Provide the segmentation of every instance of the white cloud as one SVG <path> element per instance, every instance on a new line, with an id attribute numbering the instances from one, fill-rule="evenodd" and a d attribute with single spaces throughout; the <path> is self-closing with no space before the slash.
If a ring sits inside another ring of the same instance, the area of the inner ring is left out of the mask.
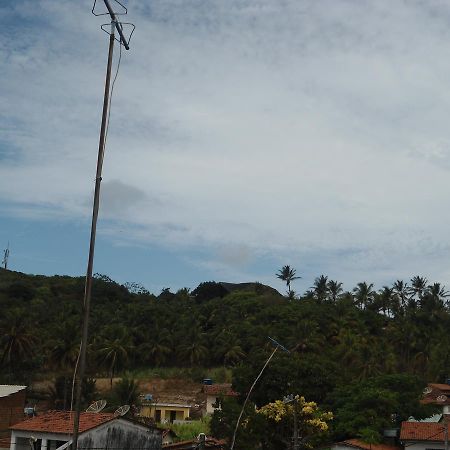
<path id="1" fill-rule="evenodd" d="M 105 198 L 111 236 L 116 229 L 126 230 L 128 241 L 155 242 L 172 247 L 202 246 L 213 249 L 218 267 L 227 264 L 235 269 L 258 254 L 272 254 L 281 261 L 288 255 L 308 266 L 312 260 L 321 272 L 334 271 L 344 280 L 362 277 L 379 282 L 424 270 L 450 283 L 446 262 L 449 256 L 448 159 L 450 92 L 449 87 L 450 7 L 444 2 L 398 2 L 262 0 L 200 2 L 167 0 L 149 2 L 129 1 L 130 20 L 138 26 L 129 52 L 124 51 L 119 77 L 115 89 L 104 172 Z M 90 2 L 43 1 L 13 3 L 5 9 L 11 23 L 10 38 L 0 39 L 1 95 L 2 163 L 0 167 L 0 198 L 18 207 L 49 208 L 69 217 L 87 216 L 94 177 L 107 39 L 98 28 L 100 21 L 90 15 Z M 119 203 L 123 201 L 129 214 L 124 218 Z"/>

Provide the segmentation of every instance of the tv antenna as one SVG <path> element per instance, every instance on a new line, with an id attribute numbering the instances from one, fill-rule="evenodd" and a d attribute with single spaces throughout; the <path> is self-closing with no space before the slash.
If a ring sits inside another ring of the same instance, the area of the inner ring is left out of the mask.
<path id="1" fill-rule="evenodd" d="M 130 405 L 122 405 L 124 406 L 120 406 L 114 413 L 115 416 L 124 416 L 128 413 L 130 409 Z"/>
<path id="2" fill-rule="evenodd" d="M 3 252 L 4 256 L 3 255 L 2 265 L 5 270 L 7 270 L 9 256 L 10 252 L 9 247 L 9 241 L 7 247 Z"/>
<path id="3" fill-rule="evenodd" d="M 121 58 L 121 53 L 122 45 L 128 51 L 130 40 L 135 28 L 133 24 L 125 23 L 118 20 L 119 15 L 127 14 L 127 9 L 117 0 L 112 0 L 114 7 L 118 5 L 122 9 L 120 13 L 115 12 L 111 6 L 110 0 L 102 0 L 106 8 L 106 12 L 98 14 L 95 9 L 98 0 L 94 0 L 92 12 L 95 16 L 102 15 L 109 15 L 111 23 L 102 25 L 101 29 L 109 34 L 109 44 L 101 124 L 98 152 L 94 194 L 88 259 L 83 302 L 83 319 L 79 359 L 78 364 L 75 369 L 76 388 L 75 413 L 73 429 L 72 450 L 78 450 L 79 423 L 81 410 L 81 401 L 82 381 L 85 374 L 87 345 L 88 337 L 88 326 L 90 310 L 90 305 L 93 277 L 93 268 L 95 244 L 97 224 L 100 200 L 100 186 L 102 178 L 102 171 L 107 134 L 110 114 L 111 98 L 115 80 L 117 76 Z M 120 50 L 116 74 L 111 87 L 111 71 L 113 56 L 114 44 L 117 39 L 120 45 Z M 128 39 L 125 38 L 123 25 L 130 25 L 132 29 Z M 116 30 L 120 38 L 114 37 Z M 109 31 L 103 27 L 110 25 Z"/>
<path id="4" fill-rule="evenodd" d="M 447 400 L 447 396 L 445 395 L 439 395 L 436 399 L 438 402 L 442 403 L 446 401 Z"/>
<path id="5" fill-rule="evenodd" d="M 86 410 L 86 412 L 98 413 L 104 409 L 107 403 L 106 400 L 103 399 L 101 400 L 96 401 L 89 406 Z"/>

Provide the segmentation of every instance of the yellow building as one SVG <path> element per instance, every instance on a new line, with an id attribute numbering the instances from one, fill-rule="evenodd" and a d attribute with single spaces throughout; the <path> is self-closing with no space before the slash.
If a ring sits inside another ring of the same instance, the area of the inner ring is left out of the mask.
<path id="1" fill-rule="evenodd" d="M 151 403 L 143 403 L 141 409 L 140 414 L 141 416 L 153 418 L 157 423 L 164 423 L 178 421 L 186 420 L 190 418 L 190 410 L 191 406 L 187 405 L 178 404 L 172 403 L 165 403 L 153 402 Z"/>

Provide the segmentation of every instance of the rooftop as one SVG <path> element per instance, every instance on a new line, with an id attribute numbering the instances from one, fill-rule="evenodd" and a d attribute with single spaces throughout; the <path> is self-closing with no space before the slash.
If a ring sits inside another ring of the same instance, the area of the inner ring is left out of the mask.
<path id="1" fill-rule="evenodd" d="M 439 423 L 423 422 L 402 422 L 401 426 L 400 439 L 402 441 L 444 441 L 444 428 L 443 424 Z"/>
<path id="2" fill-rule="evenodd" d="M 238 393 L 232 390 L 231 384 L 227 383 L 222 384 L 204 385 L 203 389 L 204 390 L 202 391 L 208 395 L 215 395 L 234 396 L 238 396 Z"/>
<path id="3" fill-rule="evenodd" d="M 2 397 L 6 397 L 13 394 L 25 389 L 26 389 L 27 386 L 15 385 L 0 385 L 0 398 Z"/>
<path id="4" fill-rule="evenodd" d="M 369 444 L 358 439 L 348 439 L 348 440 L 337 443 L 337 445 L 339 445 L 351 447 L 359 449 L 368 450 L 398 450 L 401 448 L 397 446 L 388 445 L 384 444 Z"/>
<path id="5" fill-rule="evenodd" d="M 13 430 L 30 431 L 46 433 L 71 434 L 73 431 L 73 424 L 75 415 L 75 411 L 49 411 L 18 423 L 10 427 Z M 80 415 L 79 432 L 82 433 L 114 419 L 118 417 L 112 413 L 102 413 L 82 412 Z"/>

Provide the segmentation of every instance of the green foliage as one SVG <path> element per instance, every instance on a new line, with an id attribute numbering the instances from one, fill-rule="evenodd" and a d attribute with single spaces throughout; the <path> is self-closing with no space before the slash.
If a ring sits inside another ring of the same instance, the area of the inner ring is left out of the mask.
<path id="1" fill-rule="evenodd" d="M 115 409 L 122 405 L 139 406 L 140 402 L 140 389 L 138 384 L 133 378 L 124 377 L 116 383 L 112 389 L 108 398 L 108 407 Z"/>
<path id="2" fill-rule="evenodd" d="M 416 276 L 409 282 L 399 280 L 378 290 L 365 280 L 345 293 L 341 283 L 322 275 L 316 279 L 310 291 L 292 302 L 274 292 L 262 288 L 242 290 L 235 284 L 230 294 L 220 283 L 202 283 L 190 294 L 187 288 L 174 294 L 166 290 L 158 298 L 142 289 L 133 292 L 105 276 L 99 276 L 93 284 L 87 376 L 120 376 L 126 369 L 135 379 L 151 375 L 165 377 L 185 377 L 198 381 L 206 377 L 219 381 L 233 381 L 234 388 L 244 396 L 273 348 L 266 337 L 272 336 L 289 348 L 291 353 L 277 352 L 253 391 L 251 399 L 259 407 L 292 392 L 298 392 L 336 413 L 333 429 L 336 437 L 361 436 L 371 440 L 385 426 L 390 425 L 391 413 L 403 418 L 425 414 L 415 402 L 427 381 L 443 382 L 450 373 L 450 319 L 447 290 L 441 284 L 428 282 L 424 277 Z M 0 366 L 1 383 L 28 384 L 36 377 L 71 377 L 78 350 L 84 282 L 84 278 L 31 276 L 9 271 L 0 271 Z M 232 423 L 233 418 L 223 417 L 223 424 Z M 288 266 L 288 274 L 295 278 L 295 272 Z"/>
<path id="3" fill-rule="evenodd" d="M 228 292 L 221 284 L 213 281 L 203 282 L 198 285 L 197 288 L 192 291 L 192 294 L 198 302 L 208 301 L 217 298 L 223 298 Z"/>
<path id="4" fill-rule="evenodd" d="M 334 431 L 338 439 L 343 439 L 353 436 L 361 436 L 365 439 L 381 440 L 382 429 L 398 426 L 401 421 L 405 420 L 411 415 L 418 419 L 427 417 L 434 413 L 434 408 L 420 404 L 419 400 L 423 389 L 423 383 L 416 377 L 405 374 L 394 374 L 390 375 L 384 375 L 353 383 L 336 388 L 327 401 L 335 412 Z"/>
<path id="5" fill-rule="evenodd" d="M 185 423 L 172 423 L 167 425 L 176 433 L 177 437 L 176 441 L 191 440 L 196 438 L 200 433 L 204 433 L 206 435 L 210 435 L 210 418 L 208 417 L 203 418 L 203 419 L 195 421 L 188 421 Z"/>

